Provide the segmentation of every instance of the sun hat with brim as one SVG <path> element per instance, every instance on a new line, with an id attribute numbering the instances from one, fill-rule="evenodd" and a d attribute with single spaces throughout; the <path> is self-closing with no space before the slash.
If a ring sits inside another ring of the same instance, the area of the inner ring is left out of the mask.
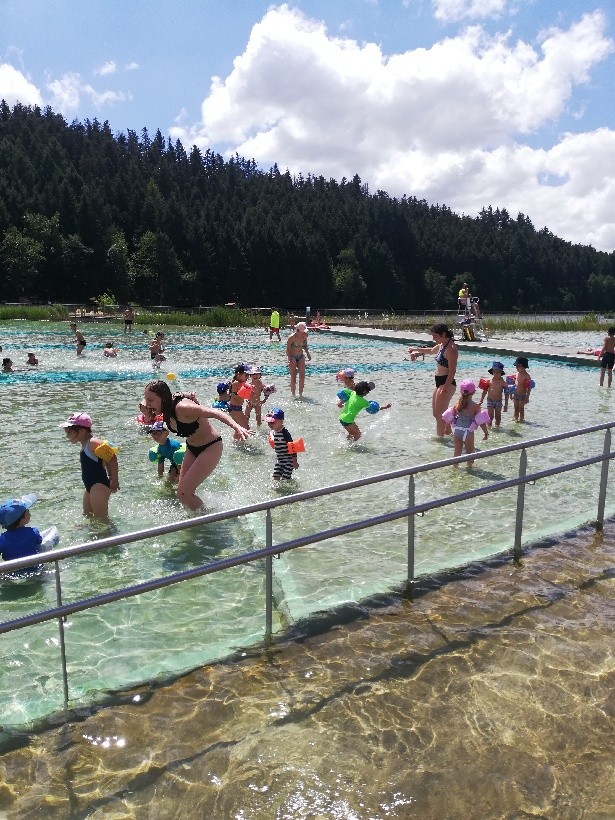
<path id="1" fill-rule="evenodd" d="M 468 380 L 464 380 L 460 383 L 459 388 L 461 393 L 472 394 L 476 391 L 476 386 L 473 380 L 469 379 Z"/>
<path id="2" fill-rule="evenodd" d="M 168 429 L 166 426 L 165 422 L 161 420 L 156 420 L 151 426 L 148 433 L 158 433 L 164 431 Z"/>
<path id="3" fill-rule="evenodd" d="M 73 413 L 67 420 L 59 425 L 60 428 L 67 428 L 75 426 L 90 428 L 92 427 L 92 419 L 87 413 Z"/>
<path id="4" fill-rule="evenodd" d="M 488 372 L 493 375 L 494 370 L 499 370 L 503 375 L 505 371 L 504 366 L 501 362 L 497 361 L 493 361 L 491 368 L 488 369 Z"/>
<path id="5" fill-rule="evenodd" d="M 6 529 L 16 523 L 24 514 L 37 500 L 36 494 L 29 494 L 20 498 L 16 498 L 7 500 L 0 505 L 0 525 Z"/>

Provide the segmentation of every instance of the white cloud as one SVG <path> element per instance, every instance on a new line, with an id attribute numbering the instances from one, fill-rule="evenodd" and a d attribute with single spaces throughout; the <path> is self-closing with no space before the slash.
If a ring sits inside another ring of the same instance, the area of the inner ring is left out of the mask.
<path id="1" fill-rule="evenodd" d="M 81 83 L 79 74 L 70 72 L 55 80 L 48 82 L 47 89 L 51 94 L 50 105 L 56 111 L 65 114 L 74 114 L 79 110 Z"/>
<path id="2" fill-rule="evenodd" d="M 506 0 L 433 0 L 434 12 L 435 18 L 445 23 L 459 21 L 465 19 L 479 19 L 496 18 L 502 15 L 506 6 Z"/>
<path id="3" fill-rule="evenodd" d="M 66 115 L 76 115 L 80 108 L 82 97 L 87 97 L 98 108 L 120 102 L 132 100 L 132 94 L 108 90 L 98 91 L 89 84 L 84 83 L 79 73 L 69 72 L 61 77 L 48 82 L 47 88 L 51 94 L 50 104 L 53 109 Z"/>
<path id="4" fill-rule="evenodd" d="M 490 37 L 477 25 L 431 46 L 386 57 L 377 45 L 329 35 L 324 26 L 285 6 L 270 9 L 253 29 L 244 53 L 235 59 L 233 70 L 225 79 L 214 77 L 202 107 L 202 122 L 193 126 L 178 124 L 170 129 L 173 137 L 201 147 L 225 146 L 268 167 L 275 163 L 292 171 L 342 178 L 358 174 L 372 189 L 383 188 L 393 195 L 414 195 L 470 213 L 490 204 L 524 212 L 537 224 L 578 243 L 587 241 L 611 251 L 615 244 L 611 230 L 591 221 L 604 213 L 591 198 L 608 202 L 615 213 L 615 193 L 602 174 L 603 160 L 596 152 L 596 143 L 608 142 L 608 133 L 578 135 L 575 152 L 570 152 L 572 134 L 546 152 L 523 145 L 523 135 L 551 125 L 565 112 L 576 86 L 589 80 L 591 68 L 613 52 L 613 43 L 605 35 L 606 20 L 600 11 L 585 15 L 566 30 L 552 29 L 541 34 L 537 46 L 515 39 L 507 32 Z M 583 191 L 574 165 L 583 166 L 596 185 L 593 192 Z M 549 174 L 558 174 L 568 181 L 554 189 Z M 564 212 L 583 215 L 569 220 Z"/>
<path id="5" fill-rule="evenodd" d="M 140 67 L 139 63 L 133 61 L 125 65 L 124 70 L 127 71 L 131 71 L 139 69 Z"/>
<path id="6" fill-rule="evenodd" d="M 109 60 L 101 66 L 94 71 L 95 75 L 104 76 L 110 75 L 116 73 L 117 69 L 117 65 L 115 61 Z"/>
<path id="7" fill-rule="evenodd" d="M 27 106 L 36 105 L 41 106 L 43 102 L 39 89 L 29 81 L 23 73 L 7 63 L 0 63 L 0 99 L 4 99 L 7 104 L 12 107 L 17 103 Z"/>

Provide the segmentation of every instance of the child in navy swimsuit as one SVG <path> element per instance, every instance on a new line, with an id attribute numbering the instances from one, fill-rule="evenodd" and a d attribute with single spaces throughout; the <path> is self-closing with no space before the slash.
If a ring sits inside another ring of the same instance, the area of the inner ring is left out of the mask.
<path id="1" fill-rule="evenodd" d="M 108 505 L 110 495 L 119 490 L 117 448 L 108 441 L 92 436 L 92 419 L 87 413 L 74 413 L 59 426 L 64 429 L 68 442 L 81 444 L 80 460 L 82 477 L 85 489 L 83 500 L 83 510 L 85 515 L 92 515 L 104 521 L 108 521 Z"/>

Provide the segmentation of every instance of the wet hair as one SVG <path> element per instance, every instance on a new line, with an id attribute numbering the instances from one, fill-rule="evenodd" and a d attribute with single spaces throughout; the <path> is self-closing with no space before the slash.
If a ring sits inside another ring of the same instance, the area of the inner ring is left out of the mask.
<path id="1" fill-rule="evenodd" d="M 455 411 L 458 413 L 464 410 L 472 400 L 472 393 L 463 392 L 460 396 L 455 406 Z"/>
<path id="2" fill-rule="evenodd" d="M 449 328 L 447 324 L 443 323 L 437 323 L 432 326 L 430 331 L 432 334 L 444 336 L 448 337 L 449 339 L 453 339 L 454 337 L 453 331 Z"/>
<path id="3" fill-rule="evenodd" d="M 175 399 L 179 400 L 184 396 L 181 393 L 173 395 L 167 383 L 161 379 L 149 382 L 144 389 L 153 393 L 161 399 L 161 410 L 164 420 L 167 425 L 174 409 Z"/>
<path id="4" fill-rule="evenodd" d="M 609 327 L 607 332 L 609 336 L 615 336 L 615 327 Z"/>
<path id="5" fill-rule="evenodd" d="M 356 394 L 360 396 L 364 396 L 368 394 L 375 386 L 372 382 L 369 383 L 365 381 L 361 381 L 356 384 L 355 389 Z"/>

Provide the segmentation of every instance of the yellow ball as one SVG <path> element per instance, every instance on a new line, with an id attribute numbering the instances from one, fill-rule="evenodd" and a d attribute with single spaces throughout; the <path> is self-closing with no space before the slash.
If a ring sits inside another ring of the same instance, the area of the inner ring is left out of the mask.
<path id="1" fill-rule="evenodd" d="M 176 374 L 172 372 L 171 372 L 166 375 L 167 380 L 172 381 L 176 379 Z"/>

